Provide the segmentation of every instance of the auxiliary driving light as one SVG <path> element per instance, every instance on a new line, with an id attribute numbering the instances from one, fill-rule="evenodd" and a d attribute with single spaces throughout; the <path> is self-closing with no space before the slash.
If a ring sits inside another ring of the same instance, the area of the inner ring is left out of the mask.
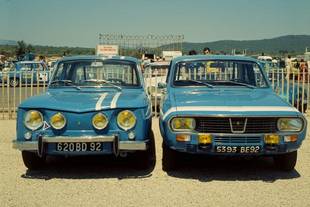
<path id="1" fill-rule="evenodd" d="M 105 128 L 108 124 L 108 120 L 106 116 L 105 115 L 101 113 L 97 113 L 92 119 L 92 123 L 94 127 L 95 128 L 99 130 L 101 130 Z"/>
<path id="2" fill-rule="evenodd" d="M 266 136 L 265 134 L 264 140 L 266 144 L 270 144 L 272 145 L 279 144 L 280 140 L 280 136 L 276 134 L 267 134 Z"/>
<path id="3" fill-rule="evenodd" d="M 63 128 L 66 124 L 66 120 L 63 114 L 59 112 L 55 114 L 50 118 L 50 123 L 53 128 L 59 130 Z"/>
<path id="4" fill-rule="evenodd" d="M 43 124 L 43 118 L 42 114 L 38 111 L 34 110 L 31 110 L 27 112 L 26 113 L 24 121 L 24 125 L 29 129 L 33 131 L 39 129 Z"/>
<path id="5" fill-rule="evenodd" d="M 135 126 L 136 122 L 136 118 L 133 112 L 132 112 L 128 110 L 124 110 L 119 113 L 117 117 L 117 123 L 120 128 L 126 131 L 131 129 Z"/>
<path id="6" fill-rule="evenodd" d="M 201 144 L 211 144 L 212 142 L 212 135 L 210 134 L 199 134 L 198 137 L 198 143 Z"/>

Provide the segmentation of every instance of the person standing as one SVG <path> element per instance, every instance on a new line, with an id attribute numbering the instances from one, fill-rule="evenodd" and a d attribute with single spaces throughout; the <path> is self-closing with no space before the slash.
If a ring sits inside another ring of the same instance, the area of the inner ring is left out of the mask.
<path id="1" fill-rule="evenodd" d="M 288 56 L 285 60 L 286 74 L 286 79 L 289 80 L 290 75 L 292 67 L 292 62 L 291 57 L 289 54 Z"/>
<path id="2" fill-rule="evenodd" d="M 197 52 L 194 50 L 190 50 L 188 54 L 189 55 L 197 55 Z"/>
<path id="3" fill-rule="evenodd" d="M 210 48 L 206 47 L 203 49 L 203 54 L 206 55 L 212 54 L 211 53 L 211 52 Z"/>

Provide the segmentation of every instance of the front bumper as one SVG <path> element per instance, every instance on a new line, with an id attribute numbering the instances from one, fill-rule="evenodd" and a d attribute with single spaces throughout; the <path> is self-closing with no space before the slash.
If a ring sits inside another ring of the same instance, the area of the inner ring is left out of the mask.
<path id="1" fill-rule="evenodd" d="M 148 142 L 147 140 L 143 141 L 120 141 L 117 136 L 90 136 L 76 137 L 60 136 L 56 136 L 54 137 L 40 137 L 39 136 L 38 141 L 20 141 L 14 140 L 13 143 L 13 148 L 22 151 L 37 151 L 39 155 L 43 155 L 46 154 L 46 149 L 45 145 L 48 144 L 58 143 L 62 143 L 69 142 L 67 143 L 78 142 L 84 143 L 91 142 L 101 142 L 112 143 L 113 147 L 113 154 L 118 155 L 120 150 L 121 151 L 142 151 L 147 150 L 148 146 L 147 144 Z"/>

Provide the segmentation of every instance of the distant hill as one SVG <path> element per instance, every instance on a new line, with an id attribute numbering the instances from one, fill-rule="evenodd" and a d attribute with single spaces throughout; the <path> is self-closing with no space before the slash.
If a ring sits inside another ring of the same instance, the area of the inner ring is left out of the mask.
<path id="1" fill-rule="evenodd" d="M 270 39 L 254 40 L 244 40 L 240 41 L 234 40 L 224 40 L 212 42 L 199 43 L 183 42 L 183 52 L 187 52 L 194 49 L 198 52 L 202 51 L 204 47 L 208 47 L 214 51 L 229 53 L 234 49 L 240 51 L 247 50 L 247 52 L 253 54 L 257 53 L 276 54 L 286 53 L 299 54 L 304 53 L 306 47 L 310 47 L 310 35 L 286 35 L 288 36 L 283 36 Z"/>
<path id="2" fill-rule="evenodd" d="M 4 40 L 0 39 L 0 45 L 17 45 L 17 42 L 13 40 Z"/>
<path id="3" fill-rule="evenodd" d="M 264 53 L 267 55 L 280 55 L 282 56 L 286 54 L 296 55 L 304 53 L 306 47 L 310 48 L 310 35 L 288 35 L 270 39 L 252 40 L 225 40 L 210 42 L 199 43 L 185 42 L 183 44 L 183 53 L 186 54 L 191 50 L 195 50 L 199 53 L 201 53 L 204 47 L 208 47 L 216 53 L 225 53 L 230 54 L 234 48 L 237 52 L 237 53 L 246 50 L 248 55 L 258 55 Z M 33 50 L 36 54 L 45 55 L 58 55 L 62 56 L 64 54 L 75 55 L 79 55 L 94 54 L 96 49 L 92 48 L 68 47 L 65 46 L 61 47 L 33 45 Z M 6 54 L 10 56 L 14 55 L 16 49 L 17 41 L 11 40 L 4 40 L 0 39 L 0 54 Z M 130 52 L 125 54 L 134 56 L 141 57 L 141 54 L 137 55 L 137 51 L 134 49 L 130 49 Z M 173 45 L 164 45 L 159 48 L 163 50 L 170 48 L 173 48 Z"/>

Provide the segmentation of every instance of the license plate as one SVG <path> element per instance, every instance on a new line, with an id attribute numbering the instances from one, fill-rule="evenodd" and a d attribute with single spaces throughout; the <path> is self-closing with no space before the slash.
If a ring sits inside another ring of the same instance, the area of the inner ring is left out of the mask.
<path id="1" fill-rule="evenodd" d="M 70 142 L 66 142 L 62 143 L 56 143 L 56 151 L 69 152 L 87 152 L 85 151 L 95 152 L 102 151 L 103 147 L 103 143 L 99 142 L 90 142 L 84 143 L 76 142 L 78 143 Z"/>
<path id="2" fill-rule="evenodd" d="M 248 154 L 252 154 L 259 153 L 261 149 L 261 147 L 259 146 L 216 146 L 215 151 L 218 153 L 235 153 Z"/>

